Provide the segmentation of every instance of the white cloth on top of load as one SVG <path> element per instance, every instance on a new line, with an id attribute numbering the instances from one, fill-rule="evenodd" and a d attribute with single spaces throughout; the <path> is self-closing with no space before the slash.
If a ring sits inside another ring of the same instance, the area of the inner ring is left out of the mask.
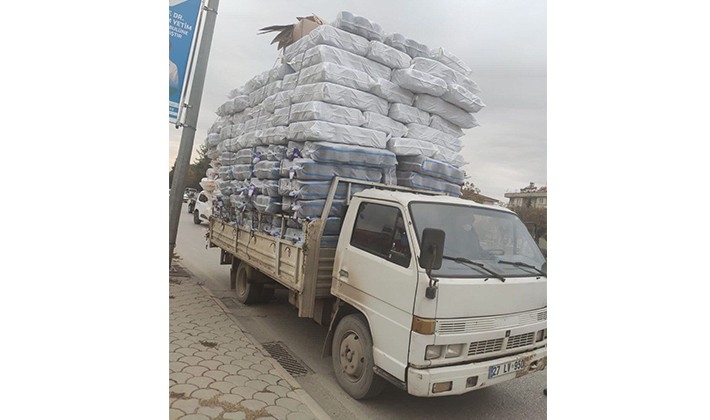
<path id="1" fill-rule="evenodd" d="M 390 138 L 387 143 L 387 149 L 399 156 L 418 156 L 420 155 L 428 157 L 434 156 L 437 152 L 434 144 L 426 141 L 408 138 Z"/>
<path id="2" fill-rule="evenodd" d="M 387 116 L 372 112 L 366 111 L 362 113 L 365 120 L 361 127 L 381 131 L 392 137 L 403 137 L 407 134 L 407 129 L 405 125 Z"/>
<path id="3" fill-rule="evenodd" d="M 443 99 L 424 94 L 417 94 L 415 98 L 414 106 L 419 109 L 439 116 L 444 119 L 462 128 L 472 128 L 479 125 L 473 114 L 469 113 L 458 107 L 443 100 Z"/>
<path id="4" fill-rule="evenodd" d="M 316 200 L 302 200 L 289 197 L 282 197 L 282 212 L 290 214 L 297 218 L 321 218 L 325 205 L 326 200 L 322 199 Z M 340 200 L 334 199 L 328 216 L 331 217 L 342 217 L 345 212 L 345 200 Z"/>
<path id="5" fill-rule="evenodd" d="M 441 179 L 459 185 L 464 184 L 465 175 L 464 171 L 452 165 L 434 159 L 421 156 L 403 156 L 398 158 L 397 170 L 401 171 L 416 172 L 428 176 Z"/>
<path id="6" fill-rule="evenodd" d="M 281 91 L 267 97 L 264 100 L 261 104 L 266 112 L 273 113 L 276 109 L 286 107 L 291 104 L 291 93 L 287 91 Z"/>
<path id="7" fill-rule="evenodd" d="M 383 41 L 385 35 L 383 30 L 379 24 L 364 17 L 356 15 L 347 11 L 342 11 L 337 14 L 336 19 L 329 24 L 343 30 L 363 37 L 369 40 Z"/>
<path id="8" fill-rule="evenodd" d="M 429 126 L 433 128 L 441 131 L 455 137 L 461 137 L 465 134 L 461 128 L 461 127 L 446 120 L 437 115 L 432 115 L 431 117 Z"/>
<path id="9" fill-rule="evenodd" d="M 423 57 L 412 58 L 411 68 L 430 74 L 444 80 L 447 84 L 452 83 L 460 85 L 474 93 L 479 93 L 480 90 L 476 82 L 471 79 L 467 76 L 453 69 L 438 61 Z"/>
<path id="10" fill-rule="evenodd" d="M 327 82 L 323 82 L 307 85 L 302 85 L 293 90 L 291 96 L 291 104 L 296 103 L 314 101 L 320 101 L 348 107 L 356 108 L 365 111 L 377 112 L 383 115 L 387 115 L 389 106 L 387 101 L 370 93 Z"/>
<path id="11" fill-rule="evenodd" d="M 335 27 L 331 25 L 319 25 L 307 35 L 286 47 L 283 54 L 286 62 L 292 61 L 297 55 L 305 53 L 309 49 L 319 45 L 327 45 L 353 53 L 361 56 L 365 56 L 369 49 L 369 41 L 363 37 Z"/>
<path id="12" fill-rule="evenodd" d="M 448 88 L 447 83 L 444 79 L 440 78 L 435 75 L 411 67 L 404 69 L 398 69 L 393 71 L 390 80 L 401 87 L 416 93 L 427 94 L 434 96 L 440 96 L 444 94 Z"/>
<path id="13" fill-rule="evenodd" d="M 431 58 L 442 63 L 456 71 L 461 73 L 466 76 L 470 75 L 472 71 L 470 67 L 467 65 L 458 57 L 441 47 L 431 50 Z"/>
<path id="14" fill-rule="evenodd" d="M 406 137 L 411 138 L 428 141 L 434 144 L 446 147 L 457 152 L 461 150 L 463 145 L 461 139 L 457 137 L 451 136 L 439 130 L 420 124 L 412 123 L 407 125 L 408 131 Z"/>
<path id="15" fill-rule="evenodd" d="M 262 160 L 253 165 L 253 172 L 256 177 L 260 179 L 269 179 L 276 180 L 281 177 L 281 162 L 277 161 Z"/>
<path id="16" fill-rule="evenodd" d="M 358 166 L 328 164 L 316 162 L 310 159 L 297 158 L 292 161 L 286 160 L 282 161 L 282 177 L 309 180 L 330 180 L 336 176 L 374 182 L 380 182 L 382 178 L 382 173 L 381 169 Z"/>
<path id="17" fill-rule="evenodd" d="M 331 181 L 311 181 L 295 179 L 282 178 L 278 180 L 278 191 L 280 195 L 306 200 L 326 199 L 330 191 Z M 339 183 L 334 196 L 335 199 L 345 199 L 347 192 L 347 185 L 344 183 Z M 362 191 L 368 188 L 367 186 L 353 184 L 351 187 L 351 194 Z"/>
<path id="18" fill-rule="evenodd" d="M 399 103 L 390 104 L 388 116 L 393 119 L 404 124 L 416 123 L 424 125 L 428 125 L 431 117 L 429 113 L 418 108 Z"/>
<path id="19" fill-rule="evenodd" d="M 397 171 L 398 185 L 408 186 L 409 187 L 442 192 L 452 196 L 460 196 L 461 186 L 445 181 L 441 179 L 427 176 L 416 172 L 406 171 Z"/>
<path id="20" fill-rule="evenodd" d="M 289 116 L 289 123 L 304 121 L 310 121 L 317 120 L 353 126 L 362 126 L 365 121 L 362 111 L 356 108 L 346 107 L 319 101 L 310 101 L 291 105 Z"/>
<path id="21" fill-rule="evenodd" d="M 383 41 L 385 44 L 405 53 L 413 58 L 420 57 L 431 57 L 431 50 L 425 45 L 408 38 L 401 34 L 397 33 L 393 33 L 385 36 Z"/>
<path id="22" fill-rule="evenodd" d="M 379 78 L 373 86 L 370 92 L 392 103 L 400 103 L 411 106 L 414 101 L 414 93 L 386 79 Z"/>
<path id="23" fill-rule="evenodd" d="M 311 66 L 302 68 L 297 79 L 297 85 L 305 85 L 323 82 L 329 82 L 359 90 L 366 92 L 370 92 L 376 83 L 371 76 L 364 72 L 353 68 L 349 68 L 342 65 L 330 62 L 323 62 Z"/>
<path id="24" fill-rule="evenodd" d="M 378 168 L 383 168 L 394 167 L 397 163 L 396 155 L 390 151 L 383 149 L 377 149 L 369 147 L 364 147 L 326 142 L 312 142 L 306 141 L 302 153 L 305 158 L 309 158 L 317 162 L 323 163 L 340 164 L 347 164 L 357 166 L 364 166 Z"/>
<path id="25" fill-rule="evenodd" d="M 369 48 L 365 56 L 374 61 L 383 64 L 392 69 L 403 69 L 409 67 L 411 62 L 411 57 L 405 53 L 379 41 L 370 41 Z"/>
<path id="26" fill-rule="evenodd" d="M 448 90 L 440 98 L 463 109 L 468 112 L 475 113 L 481 110 L 485 105 L 479 97 L 475 95 L 469 90 L 460 85 L 454 83 L 448 84 Z"/>
<path id="27" fill-rule="evenodd" d="M 320 121 L 304 121 L 290 124 L 288 128 L 288 138 L 297 141 L 327 141 L 335 143 L 347 144 L 384 149 L 386 147 L 387 137 L 385 133 L 375 130 L 359 127 Z"/>
<path id="28" fill-rule="evenodd" d="M 349 68 L 355 69 L 370 75 L 373 79 L 382 78 L 389 79 L 392 71 L 389 67 L 353 53 L 333 47 L 325 45 L 319 45 L 308 50 L 302 55 L 297 56 L 289 64 L 298 71 L 305 68 L 324 62 L 331 62 Z"/>
<path id="29" fill-rule="evenodd" d="M 458 168 L 468 163 L 464 158 L 461 153 L 439 145 L 434 144 L 436 152 L 432 157 L 437 160 L 444 161 L 442 162 L 448 163 Z"/>

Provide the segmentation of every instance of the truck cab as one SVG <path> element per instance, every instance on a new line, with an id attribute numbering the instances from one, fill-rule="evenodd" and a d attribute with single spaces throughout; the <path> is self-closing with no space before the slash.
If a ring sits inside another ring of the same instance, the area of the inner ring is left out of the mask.
<path id="1" fill-rule="evenodd" d="M 371 189 L 354 195 L 344 218 L 334 260 L 331 293 L 336 299 L 336 314 L 331 325 L 333 365 L 339 384 L 355 398 L 369 398 L 378 394 L 386 380 L 413 395 L 424 397 L 461 394 L 546 368 L 546 261 L 525 226 L 513 211 L 452 197 L 420 195 L 408 192 Z"/>

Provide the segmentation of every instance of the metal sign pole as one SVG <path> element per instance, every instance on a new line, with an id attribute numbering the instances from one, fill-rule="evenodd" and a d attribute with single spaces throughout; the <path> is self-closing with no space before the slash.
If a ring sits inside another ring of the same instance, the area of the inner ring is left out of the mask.
<path id="1" fill-rule="evenodd" d="M 200 43 L 187 105 L 179 149 L 175 165 L 170 193 L 169 210 L 169 266 L 172 266 L 172 262 L 175 246 L 186 178 L 193 146 L 207 66 L 216 19 L 219 0 L 209 0 L 209 6 L 202 6 L 206 15 Z"/>

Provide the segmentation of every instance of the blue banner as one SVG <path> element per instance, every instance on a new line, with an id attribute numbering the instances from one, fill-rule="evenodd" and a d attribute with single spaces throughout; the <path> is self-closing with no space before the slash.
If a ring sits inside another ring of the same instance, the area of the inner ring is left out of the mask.
<path id="1" fill-rule="evenodd" d="M 178 120 L 184 84 L 186 83 L 186 77 L 189 59 L 192 53 L 192 45 L 198 18 L 202 4 L 202 0 L 170 0 L 169 17 L 170 50 L 169 55 L 170 62 L 169 107 L 170 122 L 174 124 Z"/>

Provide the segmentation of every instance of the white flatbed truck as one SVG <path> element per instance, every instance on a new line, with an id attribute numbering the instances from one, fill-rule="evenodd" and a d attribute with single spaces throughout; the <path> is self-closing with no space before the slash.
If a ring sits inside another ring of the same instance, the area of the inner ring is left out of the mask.
<path id="1" fill-rule="evenodd" d="M 304 223 L 305 241 L 298 243 L 213 217 L 209 221 L 209 245 L 221 249 L 221 264 L 231 264 L 231 283 L 239 301 L 249 305 L 272 297 L 274 286 L 289 290 L 289 302 L 298 308 L 298 317 L 307 317 L 330 327 L 323 354 L 331 353 L 336 381 L 356 400 L 378 396 L 387 381 L 414 396 L 428 397 L 463 394 L 547 368 L 546 261 L 522 222 L 513 211 L 427 191 L 335 177 L 332 182 L 321 218 Z M 336 248 L 321 248 L 321 238 L 337 189 L 342 183 L 347 186 L 346 206 Z M 371 187 L 351 196 L 352 185 Z"/>

